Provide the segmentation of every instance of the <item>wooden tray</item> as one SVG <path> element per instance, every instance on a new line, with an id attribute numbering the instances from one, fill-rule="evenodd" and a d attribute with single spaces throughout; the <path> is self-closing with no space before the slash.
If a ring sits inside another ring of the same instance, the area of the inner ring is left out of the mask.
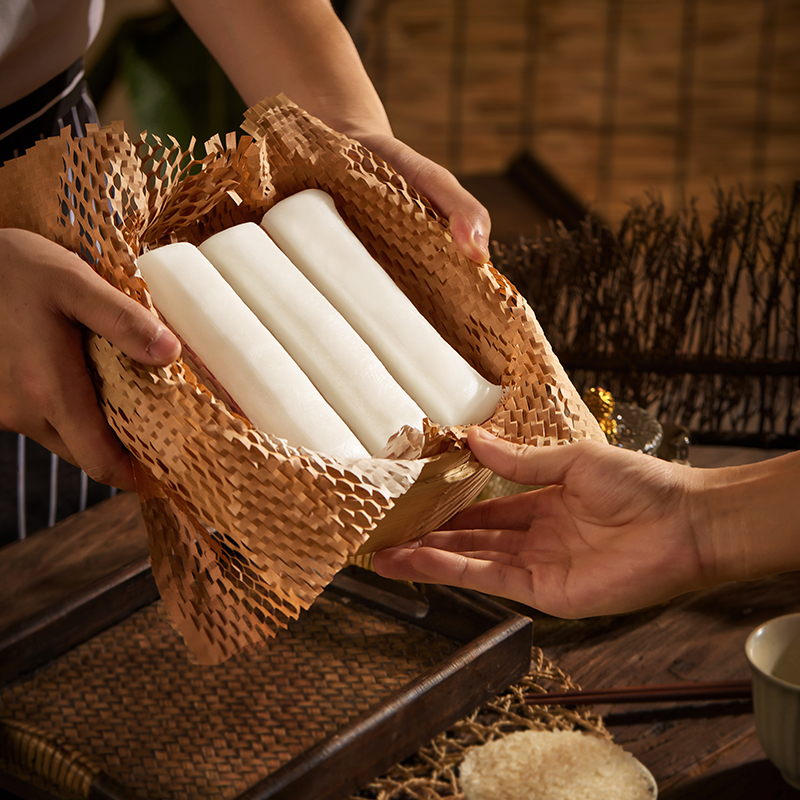
<path id="1" fill-rule="evenodd" d="M 529 671 L 532 622 L 479 595 L 433 586 L 422 592 L 354 567 L 341 572 L 315 606 L 271 646 L 210 669 L 189 664 L 182 643 L 159 616 L 159 603 L 145 552 L 78 587 L 64 577 L 61 592 L 55 592 L 45 553 L 54 548 L 70 550 L 65 566 L 74 576 L 81 552 L 94 553 L 91 542 L 103 541 L 106 561 L 119 540 L 128 558 L 132 540 L 146 544 L 130 499 L 116 498 L 55 528 L 0 551 L 0 596 L 13 590 L 17 611 L 0 617 L 0 717 L 5 717 L 7 742 L 25 739 L 31 758 L 79 755 L 71 776 L 86 762 L 79 795 L 112 798 L 219 798 L 223 800 L 335 800 L 346 796 L 417 748 Z M 59 787 L 45 781 L 9 760 L 8 745 L 0 774 L 0 785 L 24 798 L 69 797 L 63 777 Z M 126 751 L 147 748 L 150 738 L 177 725 L 193 726 L 189 744 L 181 745 L 183 730 L 166 737 L 144 776 L 124 760 Z M 38 565 L 50 590 L 48 599 L 21 597 L 11 575 L 26 575 L 24 564 Z M 168 712 L 172 696 L 158 688 L 166 677 L 189 716 Z M 106 696 L 111 688 L 125 694 L 116 709 Z M 291 732 L 289 745 L 276 734 L 275 725 Z M 234 710 L 209 710 L 218 697 Z M 87 699 L 108 711 L 83 710 Z M 192 785 L 192 769 L 201 775 L 199 785 Z M 124 746 L 115 743 L 130 732 L 131 741 Z M 258 687 L 255 682 L 269 675 L 269 685 Z M 235 713 L 235 728 L 225 713 Z M 224 769 L 240 770 L 222 777 Z"/>

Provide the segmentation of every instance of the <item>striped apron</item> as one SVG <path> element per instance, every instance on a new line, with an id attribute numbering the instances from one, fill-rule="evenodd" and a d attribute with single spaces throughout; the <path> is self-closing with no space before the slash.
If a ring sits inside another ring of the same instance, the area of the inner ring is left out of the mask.
<path id="1" fill-rule="evenodd" d="M 116 491 L 92 481 L 78 468 L 61 460 L 34 441 L 15 433 L 0 431 L 0 546 L 52 525 L 58 520 L 108 496 Z M 21 155 L 38 140 L 59 134 L 62 128 L 70 125 L 73 136 L 85 136 L 87 123 L 97 123 L 98 117 L 84 78 L 84 65 L 81 59 L 37 90 L 0 110 L 0 164 Z"/>

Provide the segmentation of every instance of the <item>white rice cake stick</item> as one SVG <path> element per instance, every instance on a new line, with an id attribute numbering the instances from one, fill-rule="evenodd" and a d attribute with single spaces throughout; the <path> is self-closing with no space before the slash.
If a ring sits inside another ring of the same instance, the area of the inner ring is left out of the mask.
<path id="1" fill-rule="evenodd" d="M 197 248 L 189 243 L 174 243 L 149 251 L 138 258 L 137 265 L 147 284 L 156 307 L 229 394 L 255 426 L 264 432 L 285 439 L 289 444 L 340 458 L 367 458 L 369 454 L 285 350 Z"/>
<path id="2" fill-rule="evenodd" d="M 441 425 L 460 425 L 480 423 L 491 417 L 502 395 L 501 387 L 491 384 L 469 365 L 438 333 L 368 252 L 338 213 L 331 197 L 321 190 L 307 189 L 285 198 L 266 213 L 261 224 L 293 262 L 345 318 L 368 344 L 398 382 L 432 421 Z"/>
<path id="3" fill-rule="evenodd" d="M 406 425 L 422 430 L 423 412 L 397 383 L 377 357 L 346 320 L 293 264 L 258 224 L 249 222 L 226 229 L 203 242 L 199 248 L 285 349 L 372 455 L 383 449 L 389 438 Z"/>

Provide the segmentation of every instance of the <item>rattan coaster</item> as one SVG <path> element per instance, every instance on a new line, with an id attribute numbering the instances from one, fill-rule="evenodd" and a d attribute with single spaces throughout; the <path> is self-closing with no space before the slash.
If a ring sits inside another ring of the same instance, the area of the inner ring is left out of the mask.
<path id="1" fill-rule="evenodd" d="M 384 775 L 373 781 L 347 800 L 465 800 L 458 779 L 458 769 L 468 750 L 516 731 L 527 730 L 581 730 L 610 739 L 601 718 L 585 709 L 570 709 L 557 706 L 532 705 L 525 702 L 524 695 L 544 691 L 564 691 L 579 688 L 566 674 L 549 660 L 539 648 L 532 648 L 531 670 L 527 676 L 434 739 L 411 757 L 396 765 Z"/>

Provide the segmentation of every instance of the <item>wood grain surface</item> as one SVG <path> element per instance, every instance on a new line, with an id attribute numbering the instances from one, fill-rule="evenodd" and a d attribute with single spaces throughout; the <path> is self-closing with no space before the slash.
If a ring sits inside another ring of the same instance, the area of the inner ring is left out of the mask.
<path id="1" fill-rule="evenodd" d="M 762 622 L 773 617 L 800 610 L 800 574 L 793 573 L 749 583 L 730 583 L 633 614 L 576 621 L 560 620 L 525 609 L 534 621 L 534 643 L 584 689 L 674 682 L 740 679 L 750 677 L 743 646 L 747 635 Z M 637 756 L 656 776 L 662 800 L 764 798 L 779 800 L 797 797 L 767 760 L 756 738 L 752 710 L 747 702 L 723 701 L 712 703 L 664 703 L 639 706 L 595 705 L 616 741 Z M 0 634 L 28 613 L 39 613 L 60 594 L 65 598 L 103 581 L 103 570 L 115 570 L 146 552 L 146 539 L 135 498 L 123 495 L 93 508 L 37 536 L 37 548 L 11 546 L 0 553 L 0 589 L 3 597 Z M 772 452 L 729 448 L 692 448 L 692 459 L 707 466 L 768 458 Z M 25 550 L 25 558 L 14 557 Z"/>
<path id="2" fill-rule="evenodd" d="M 12 544 L 0 550 L 0 632 L 38 613 L 138 558 L 148 556 L 147 536 L 142 520 L 138 498 L 135 494 L 123 493 L 64 520 L 53 527 L 35 534 L 22 547 Z"/>
<path id="3" fill-rule="evenodd" d="M 744 652 L 745 639 L 754 628 L 770 618 L 800 610 L 800 574 L 789 574 L 751 583 L 728 584 L 676 600 L 669 604 L 631 615 L 570 622 L 534 616 L 536 644 L 584 689 L 673 682 L 744 679 L 750 676 Z M 615 740 L 648 766 L 658 782 L 662 800 L 687 797 L 727 798 L 797 797 L 767 760 L 756 738 L 752 710 L 748 702 L 730 702 L 649 704 L 641 706 L 596 705 L 593 710 L 602 715 Z"/>

